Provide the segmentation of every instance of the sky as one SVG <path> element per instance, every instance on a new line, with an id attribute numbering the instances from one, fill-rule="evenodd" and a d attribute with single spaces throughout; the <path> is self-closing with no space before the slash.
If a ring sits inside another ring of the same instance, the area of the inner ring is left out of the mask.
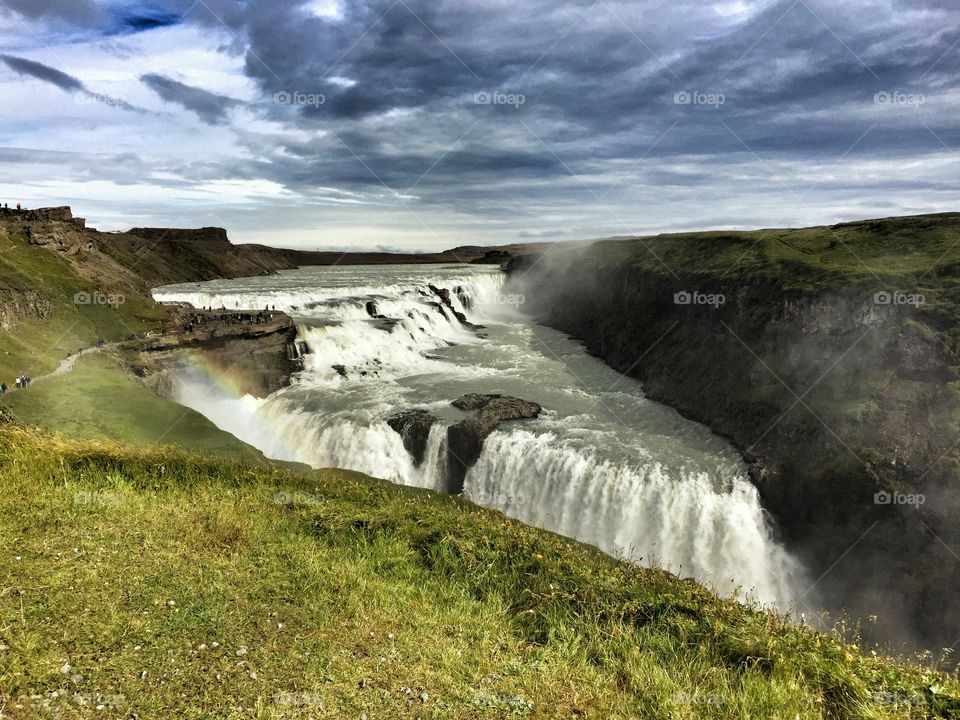
<path id="1" fill-rule="evenodd" d="M 420 250 L 529 241 L 555 241 L 697 229 L 781 227 L 960 209 L 960 3 L 955 0 L 729 0 L 621 2 L 610 0 L 152 0 L 0 0 L 0 200 L 30 207 L 67 204 L 102 231 L 141 226 L 226 226 L 232 240 L 298 248 Z"/>

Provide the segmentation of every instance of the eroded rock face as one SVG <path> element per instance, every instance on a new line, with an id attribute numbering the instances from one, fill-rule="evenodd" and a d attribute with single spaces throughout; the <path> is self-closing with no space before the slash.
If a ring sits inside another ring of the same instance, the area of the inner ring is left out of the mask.
<path id="1" fill-rule="evenodd" d="M 465 314 L 454 308 L 451 298 L 451 293 L 449 289 L 437 287 L 431 284 L 427 287 L 442 301 L 441 312 L 443 313 L 443 306 L 453 314 L 460 323 L 469 328 L 476 329 L 481 327 L 470 322 L 465 315 Z"/>
<path id="2" fill-rule="evenodd" d="M 288 385 L 294 373 L 302 370 L 302 346 L 298 344 L 296 326 L 291 317 L 281 312 L 260 313 L 252 311 L 198 311 L 191 309 L 180 309 L 173 312 L 164 334 L 149 337 L 141 343 L 139 375 L 147 387 L 162 395 L 170 395 L 176 376 L 182 376 L 187 358 L 192 357 L 215 369 L 218 375 L 229 376 L 241 392 L 262 398 Z"/>
<path id="3" fill-rule="evenodd" d="M 51 316 L 54 311 L 54 304 L 35 290 L 23 291 L 4 289 L 0 289 L 0 330 L 6 331 L 14 328 L 26 320 L 43 320 Z"/>
<path id="4" fill-rule="evenodd" d="M 431 428 L 439 420 L 427 411 L 422 409 L 415 409 L 398 413 L 387 419 L 388 425 L 401 436 L 405 448 L 413 458 L 415 465 L 419 467 L 423 463 Z"/>
<path id="5" fill-rule="evenodd" d="M 466 471 L 479 458 L 484 440 L 503 422 L 510 420 L 536 418 L 543 408 L 535 403 L 516 398 L 494 394 L 466 394 L 452 402 L 453 406 L 464 411 L 477 410 L 475 415 L 448 428 L 448 465 L 449 469 L 448 492 L 455 494 L 462 492 Z"/>

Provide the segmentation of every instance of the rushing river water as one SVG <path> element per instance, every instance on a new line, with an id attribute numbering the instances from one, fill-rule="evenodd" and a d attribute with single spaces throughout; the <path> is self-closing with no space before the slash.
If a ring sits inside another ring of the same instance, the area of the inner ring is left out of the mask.
<path id="1" fill-rule="evenodd" d="M 559 332 L 535 324 L 522 314 L 523 296 L 506 294 L 503 275 L 495 266 L 344 266 L 302 269 L 269 276 L 168 286 L 155 291 L 156 299 L 232 309 L 273 306 L 294 316 L 310 351 L 294 384 L 263 400 L 235 396 L 200 371 L 183 379 L 177 399 L 272 458 L 303 462 L 316 467 L 345 467 L 405 484 L 438 489 L 445 487 L 445 427 L 433 426 L 425 460 L 417 467 L 386 419 L 400 409 L 425 408 L 449 423 L 466 417 L 449 403 L 466 392 L 501 393 L 541 403 L 545 412 L 537 419 L 505 423 L 486 440 L 479 460 L 467 473 L 463 493 L 470 499 L 525 522 L 592 543 L 609 553 L 695 577 L 725 594 L 739 589 L 761 602 L 787 607 L 800 584 L 803 570 L 776 540 L 740 457 L 727 442 L 666 407 L 646 399 L 639 384 L 586 354 L 581 345 Z M 464 327 L 449 311 L 441 312 L 429 285 L 450 289 L 452 305 L 484 328 L 478 332 Z M 371 318 L 366 304 L 372 300 L 385 319 Z"/>

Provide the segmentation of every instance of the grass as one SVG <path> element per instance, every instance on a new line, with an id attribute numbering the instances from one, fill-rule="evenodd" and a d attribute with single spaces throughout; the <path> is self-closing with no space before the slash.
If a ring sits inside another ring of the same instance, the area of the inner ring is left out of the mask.
<path id="1" fill-rule="evenodd" d="M 29 244 L 23 236 L 0 228 L 0 293 L 11 292 L 17 294 L 32 293 L 50 303 L 51 314 L 43 319 L 26 316 L 17 318 L 14 328 L 0 329 L 0 380 L 11 386 L 14 377 L 25 372 L 34 376 L 53 370 L 67 354 L 92 345 L 100 338 L 110 341 L 122 339 L 153 326 L 164 313 L 144 291 L 126 288 L 116 294 L 112 288 L 99 288 L 80 278 L 72 269 L 67 259 L 51 250 Z M 78 304 L 73 301 L 77 293 L 97 293 L 124 295 L 119 310 L 102 303 Z"/>
<path id="2" fill-rule="evenodd" d="M 955 680 L 921 667 L 865 654 L 835 638 L 791 625 L 780 617 L 717 598 L 695 582 L 614 561 L 583 545 L 528 527 L 450 497 L 392 485 L 344 470 L 302 472 L 168 449 L 144 451 L 64 440 L 7 424 L 0 431 L 0 698 L 4 713 L 11 718 L 90 717 L 89 704 L 104 706 L 97 717 L 258 718 L 731 718 L 857 718 L 958 717 L 960 688 Z"/>
<path id="3" fill-rule="evenodd" d="M 77 357 L 72 372 L 35 381 L 28 390 L 9 393 L 0 403 L 6 405 L 20 423 L 50 429 L 71 438 L 85 440 L 110 440 L 138 447 L 166 445 L 262 460 L 262 455 L 255 449 L 218 428 L 200 413 L 154 394 L 131 377 L 117 357 L 109 353 L 97 353 Z"/>
<path id="4" fill-rule="evenodd" d="M 911 276 L 921 282 L 936 283 L 938 278 L 953 277 L 960 255 L 957 240 L 960 235 L 960 213 L 932 215 L 852 222 L 833 226 L 770 229 L 751 231 L 713 231 L 666 234 L 644 238 L 627 238 L 604 241 L 597 246 L 596 261 L 609 266 L 633 264 L 658 272 L 699 273 L 724 277 L 774 278 L 788 288 L 808 289 L 868 278 L 872 279 Z"/>

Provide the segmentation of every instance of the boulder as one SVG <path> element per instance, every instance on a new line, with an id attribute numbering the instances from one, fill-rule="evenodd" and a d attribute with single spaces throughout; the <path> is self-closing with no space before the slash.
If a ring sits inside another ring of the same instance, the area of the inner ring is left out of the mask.
<path id="1" fill-rule="evenodd" d="M 467 469 L 474 464 L 479 457 L 484 440 L 503 422 L 510 420 L 535 418 L 541 413 L 542 407 L 535 403 L 516 398 L 494 394 L 466 394 L 452 402 L 453 406 L 464 411 L 477 411 L 473 416 L 449 427 L 447 432 L 448 446 L 448 493 L 457 494 L 462 492 Z"/>
<path id="2" fill-rule="evenodd" d="M 367 301 L 365 307 L 366 311 L 368 315 L 372 318 L 377 319 L 387 319 L 387 316 L 379 312 L 379 309 L 375 301 Z"/>
<path id="3" fill-rule="evenodd" d="M 439 420 L 424 409 L 415 409 L 407 411 L 400 412 L 387 419 L 387 424 L 401 436 L 405 448 L 413 458 L 415 466 L 420 466 L 424 459 L 431 427 Z"/>

